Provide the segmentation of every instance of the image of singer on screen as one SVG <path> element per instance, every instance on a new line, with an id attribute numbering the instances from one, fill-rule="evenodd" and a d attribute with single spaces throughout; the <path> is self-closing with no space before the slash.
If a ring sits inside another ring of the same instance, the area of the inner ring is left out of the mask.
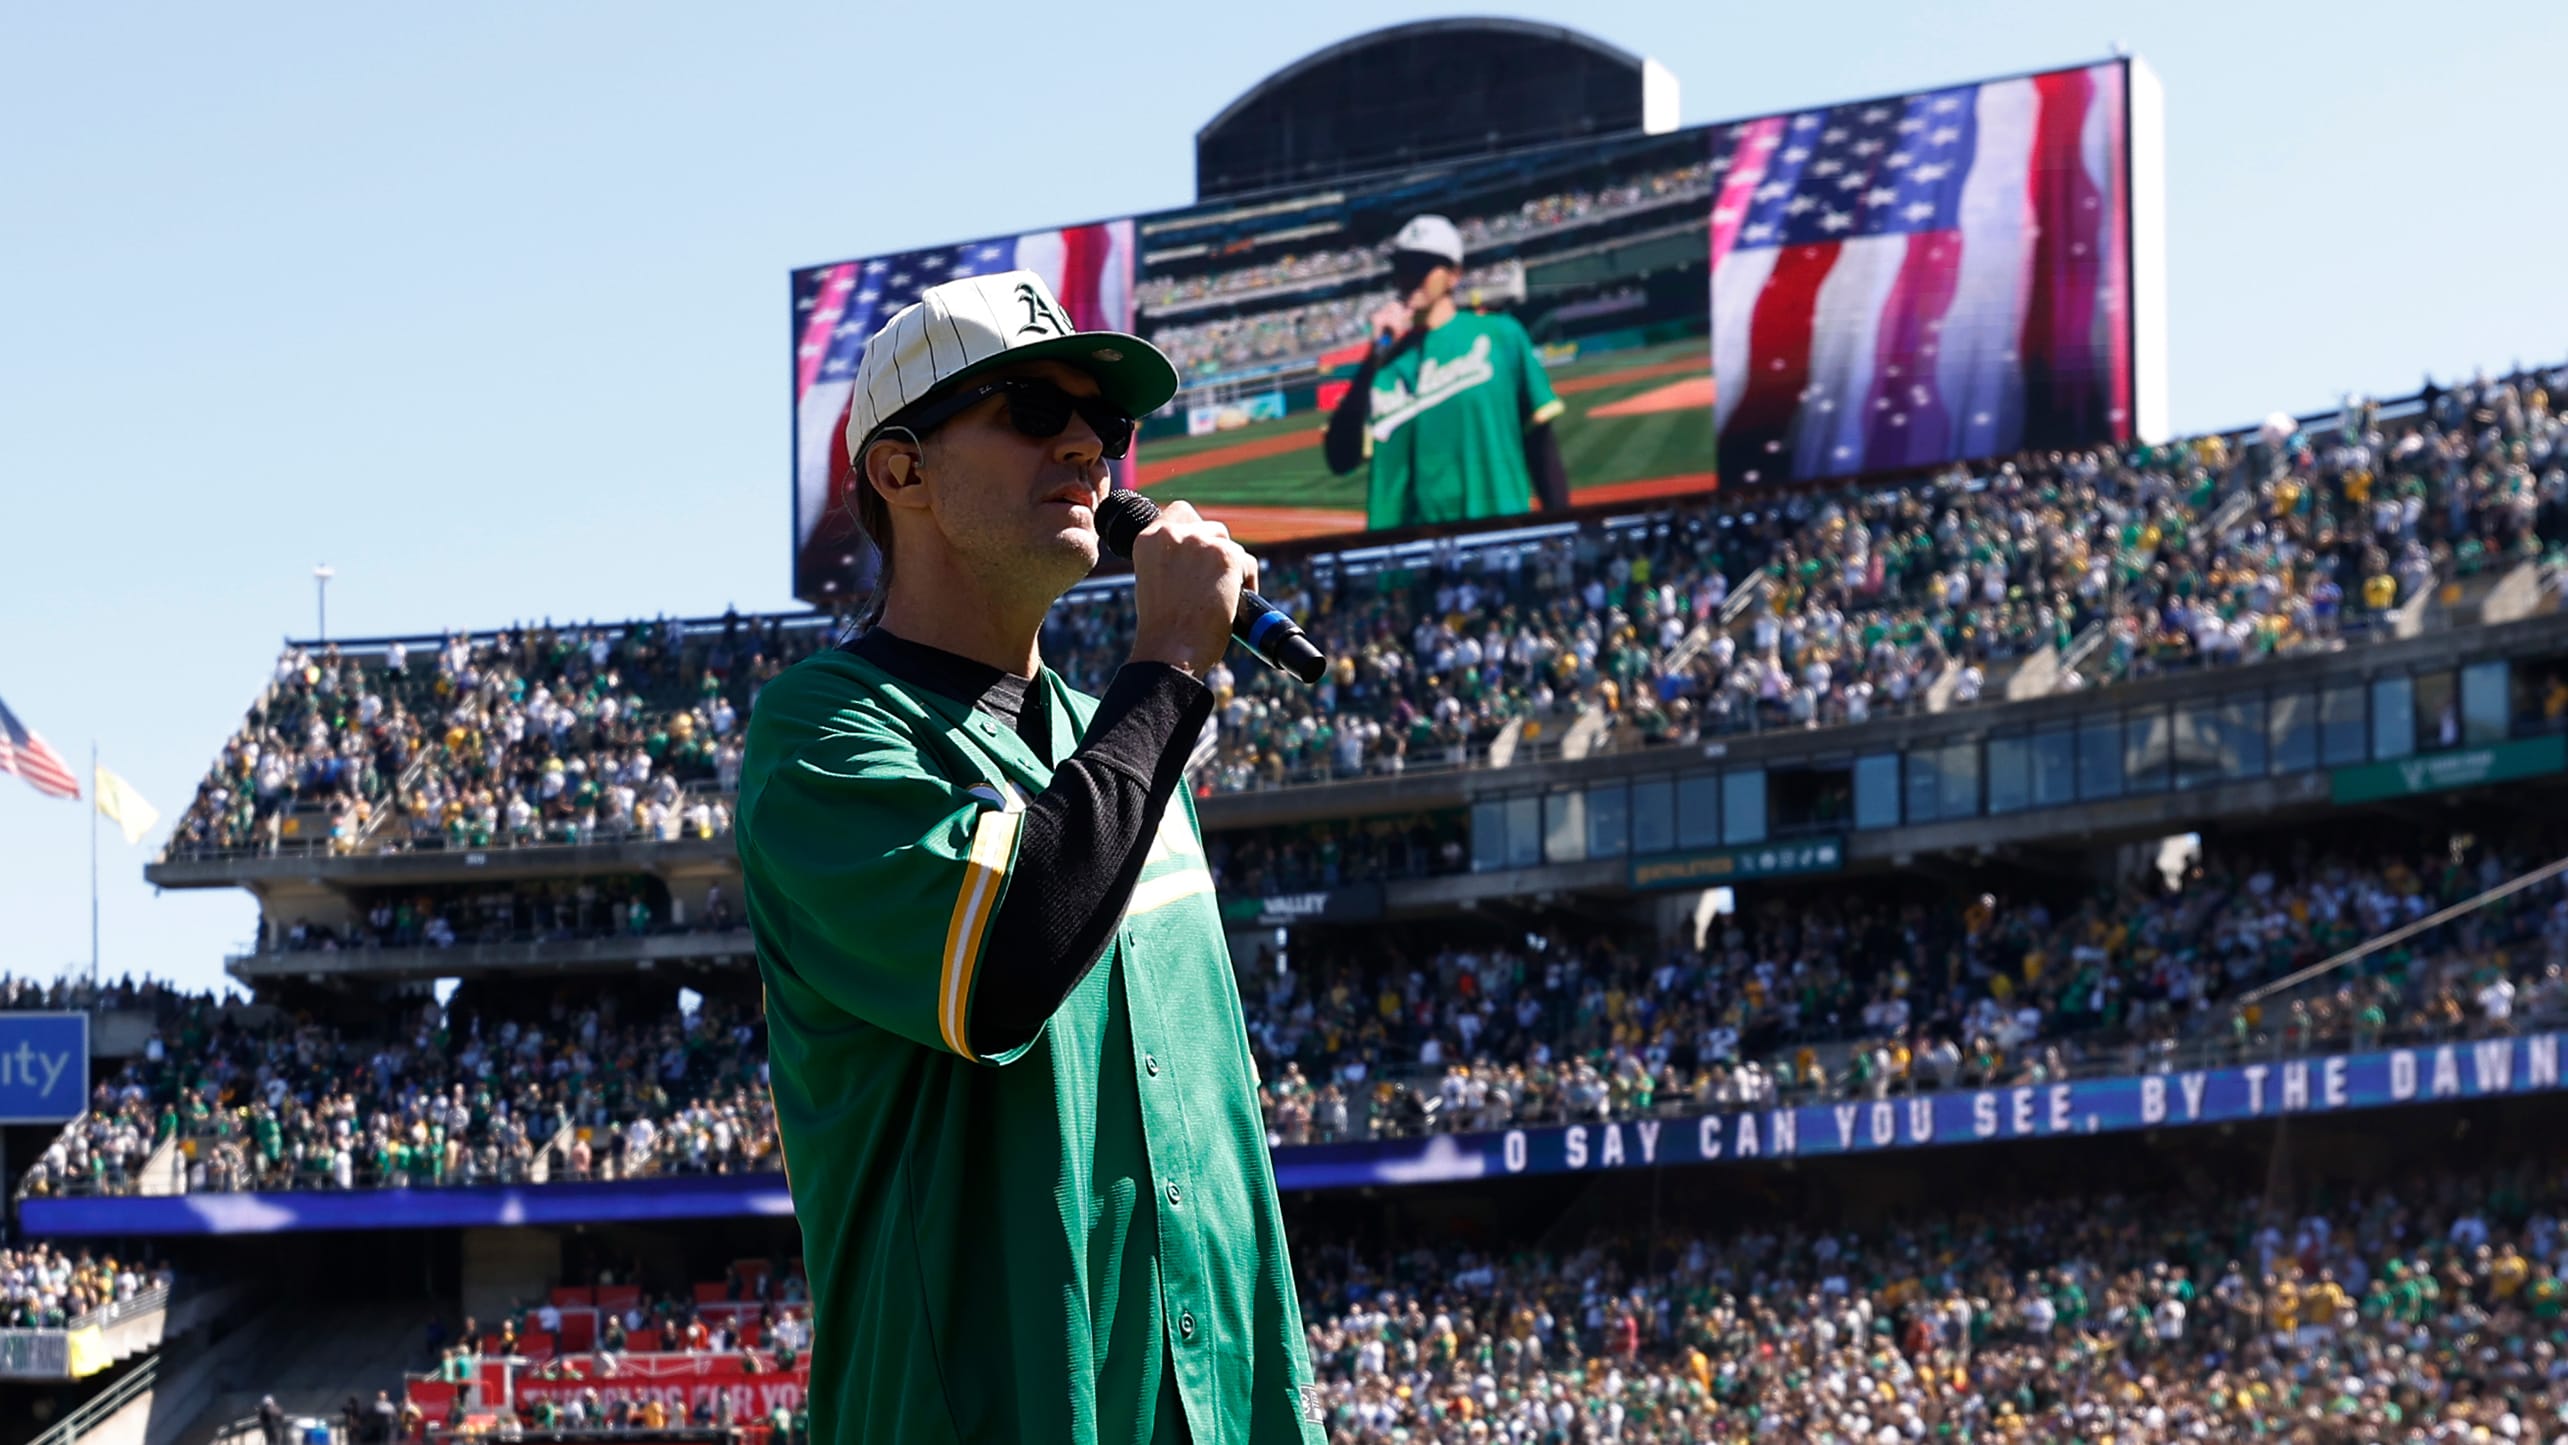
<path id="1" fill-rule="evenodd" d="M 1394 298 L 1373 316 L 1374 342 L 1330 419 L 1325 441 L 1326 464 L 1340 476 L 1368 467 L 1367 526 L 1376 529 L 1474 520 L 1529 512 L 1538 497 L 1545 512 L 1568 506 L 1568 479 L 1551 423 L 1565 410 L 1524 327 L 1511 316 L 1464 310 L 1458 298 L 1465 256 L 1461 233 L 1447 217 L 1427 213 L 1410 219 L 1393 238 L 1391 261 Z"/>

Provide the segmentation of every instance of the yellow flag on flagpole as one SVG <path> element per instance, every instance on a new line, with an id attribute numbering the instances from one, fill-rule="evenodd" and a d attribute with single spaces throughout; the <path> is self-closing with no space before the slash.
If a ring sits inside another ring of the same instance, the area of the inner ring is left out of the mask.
<path id="1" fill-rule="evenodd" d="M 116 824 L 129 845 L 138 844 L 159 821 L 160 815 L 129 782 L 102 766 L 95 767 L 95 804 L 100 814 Z"/>

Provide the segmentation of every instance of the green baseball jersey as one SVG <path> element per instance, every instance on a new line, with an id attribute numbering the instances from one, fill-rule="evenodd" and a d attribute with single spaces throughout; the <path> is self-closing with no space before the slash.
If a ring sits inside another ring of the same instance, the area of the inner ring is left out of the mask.
<path id="1" fill-rule="evenodd" d="M 1109 949 L 1033 1040 L 992 1057 L 973 1046 L 974 989 L 991 920 L 1010 890 L 1024 804 L 1051 774 L 1012 729 L 966 704 L 903 684 L 861 657 L 830 651 L 798 664 L 764 687 L 749 725 L 735 828 L 766 1001 L 774 1102 L 814 1300 L 810 1391 L 818 1440 L 839 1445 L 1006 1441 L 1317 1445 L 1322 1440 L 1246 1032 L 1190 799 L 1176 794 Z M 1056 759 L 1070 755 L 1096 704 L 1045 670 Z"/>
<path id="2" fill-rule="evenodd" d="M 1531 510 L 1531 480 L 1524 454 L 1524 434 L 1531 427 L 1549 422 L 1564 410 L 1523 327 L 1511 316 L 1460 312 L 1381 367 L 1373 379 L 1365 442 L 1369 459 L 1368 526 L 1380 528 L 1518 514 Z"/>

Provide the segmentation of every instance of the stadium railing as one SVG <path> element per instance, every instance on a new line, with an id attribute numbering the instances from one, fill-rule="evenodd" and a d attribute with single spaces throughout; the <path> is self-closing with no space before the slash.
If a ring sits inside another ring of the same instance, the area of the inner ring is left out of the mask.
<path id="1" fill-rule="evenodd" d="M 376 1164 L 371 1147 L 351 1151 L 350 1189 L 472 1187 L 665 1178 L 732 1171 L 722 1167 L 696 1168 L 685 1158 L 671 1132 L 680 1115 L 654 1118 L 661 1142 L 647 1155 L 626 1154 L 620 1169 L 607 1137 L 628 1127 L 625 1123 L 600 1126 L 549 1125 L 538 1140 L 530 1133 L 527 1153 L 502 1152 L 492 1166 L 484 1167 L 473 1157 L 482 1140 L 465 1149 L 460 1172 L 439 1180 L 434 1164 L 390 1173 Z M 255 1155 L 256 1141 L 242 1126 L 185 1129 L 169 1143 L 176 1146 L 167 1187 L 144 1191 L 126 1176 L 82 1177 L 50 1182 L 42 1197 L 119 1197 L 145 1193 L 336 1192 L 342 1189 L 330 1169 L 293 1156 L 294 1149 L 313 1141 L 289 1136 L 284 1157 L 273 1167 L 262 1167 Z M 594 1160 L 585 1175 L 573 1172 L 572 1145 L 584 1136 L 591 1142 Z M 772 1140 L 754 1137 L 744 1141 L 761 1157 L 772 1148 Z"/>
<path id="2" fill-rule="evenodd" d="M 150 1287 L 131 1298 L 92 1310 L 55 1329 L 0 1329 L 0 1379 L 66 1381 L 89 1376 L 127 1359 L 157 1349 L 163 1341 L 216 1319 L 249 1293 L 247 1285 L 180 1291 L 165 1283 Z"/>
<path id="3" fill-rule="evenodd" d="M 747 918 L 735 915 L 727 924 L 658 925 L 639 932 L 622 929 L 579 934 L 520 930 L 460 937 L 454 943 L 358 941 L 325 948 L 259 947 L 227 953 L 224 966 L 229 975 L 309 973 L 319 975 L 365 971 L 387 962 L 433 960 L 441 969 L 457 973 L 583 966 L 649 960 L 731 956 L 744 952 L 749 944 Z"/>
<path id="4" fill-rule="evenodd" d="M 75 1445 L 95 1429 L 136 1401 L 150 1395 L 157 1385 L 159 1356 L 155 1354 L 142 1360 L 99 1394 L 83 1402 L 60 1421 L 32 1437 L 27 1445 Z"/>

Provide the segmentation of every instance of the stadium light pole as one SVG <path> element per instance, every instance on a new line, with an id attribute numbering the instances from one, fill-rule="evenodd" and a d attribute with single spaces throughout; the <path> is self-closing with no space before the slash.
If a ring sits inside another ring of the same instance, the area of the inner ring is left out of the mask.
<path id="1" fill-rule="evenodd" d="M 312 574 L 316 582 L 316 640 L 326 642 L 327 638 L 326 613 L 326 587 L 335 574 L 329 563 L 315 565 Z"/>

